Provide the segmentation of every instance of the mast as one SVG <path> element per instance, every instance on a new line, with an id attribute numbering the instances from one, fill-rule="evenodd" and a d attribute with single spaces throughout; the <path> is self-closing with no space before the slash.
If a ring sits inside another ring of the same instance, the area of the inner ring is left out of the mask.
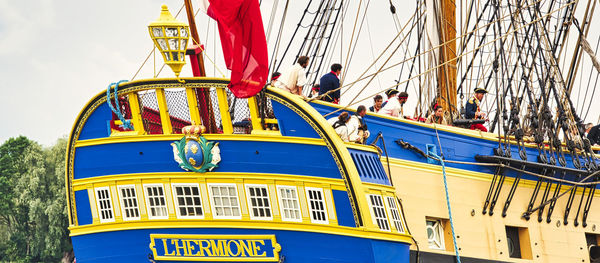
<path id="1" fill-rule="evenodd" d="M 453 113 L 458 112 L 457 107 L 457 90 L 456 41 L 456 14 L 455 16 L 456 9 L 455 0 L 441 0 L 440 3 L 439 28 L 440 44 L 446 43 L 440 47 L 439 58 L 440 64 L 444 64 L 442 67 L 438 68 L 438 90 L 439 98 L 437 99 L 437 103 L 442 106 L 453 116 Z"/>
<path id="2" fill-rule="evenodd" d="M 189 55 L 193 74 L 194 77 L 202 77 L 206 76 L 203 58 L 202 54 L 203 48 L 200 43 L 198 32 L 196 26 L 191 0 L 184 0 L 185 4 L 190 32 L 193 42 L 191 46 L 187 49 L 186 54 Z M 212 109 L 212 105 L 211 105 L 209 89 L 195 89 L 196 100 L 202 123 L 205 127 L 207 133 L 216 133 L 218 130 Z M 194 94 L 187 94 L 189 96 Z"/>
<path id="3" fill-rule="evenodd" d="M 190 60 L 194 77 L 202 77 L 206 76 L 203 58 L 202 55 L 202 50 L 197 29 L 193 10 L 191 0 L 184 0 L 185 4 L 186 12 L 187 17 L 191 36 L 193 40 L 191 47 L 187 50 L 186 54 L 190 56 Z"/>

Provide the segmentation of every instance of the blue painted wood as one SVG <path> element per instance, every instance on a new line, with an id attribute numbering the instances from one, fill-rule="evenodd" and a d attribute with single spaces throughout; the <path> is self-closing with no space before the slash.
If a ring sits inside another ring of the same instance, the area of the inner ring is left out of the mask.
<path id="1" fill-rule="evenodd" d="M 402 140 L 411 144 L 426 152 L 426 144 L 432 144 L 438 146 L 438 155 L 440 151 L 435 129 L 418 125 L 415 123 L 407 123 L 371 115 L 366 115 L 364 119 L 365 120 L 372 135 L 367 142 L 368 144 L 372 142 L 377 134 L 381 131 L 385 140 L 389 157 L 399 159 L 426 163 L 427 159 L 414 152 L 401 147 L 394 141 Z M 437 130 L 442 148 L 441 149 L 446 159 L 451 160 L 478 163 L 475 159 L 475 155 L 493 155 L 493 149 L 498 147 L 498 142 Z M 461 169 L 492 174 L 495 172 L 495 168 L 476 165 L 466 164 L 446 163 L 446 166 Z M 324 115 L 337 109 L 337 108 L 315 103 L 310 103 L 319 112 Z M 536 148 L 526 148 L 527 160 L 537 162 L 539 153 Z M 511 150 L 512 158 L 520 159 L 517 145 L 512 145 Z M 572 156 L 567 153 L 565 157 L 568 167 L 574 168 Z M 515 177 L 517 172 L 506 169 L 505 174 L 510 177 Z M 568 174 L 564 179 L 571 180 L 578 180 L 576 174 Z M 537 177 L 530 175 L 523 175 L 523 178 L 529 180 L 537 180 Z M 381 139 L 377 146 L 384 148 Z M 562 174 L 556 174 L 555 177 L 560 177 Z M 533 170 L 529 170 L 538 173 L 541 171 Z M 333 114 L 327 118 L 337 115 Z"/>
<path id="2" fill-rule="evenodd" d="M 93 220 L 91 212 L 90 202 L 87 190 L 81 190 L 79 191 L 75 191 L 75 199 L 77 211 L 77 217 L 79 226 L 80 225 L 87 225 L 92 224 Z"/>
<path id="3" fill-rule="evenodd" d="M 151 229 L 147 230 L 133 230 L 106 232 L 76 236 L 72 237 L 74 251 L 77 262 L 148 262 L 148 255 L 152 252 L 149 248 L 150 240 L 150 234 L 179 234 L 252 235 L 262 234 L 275 235 L 277 242 L 282 248 L 280 254 L 285 257 L 285 263 L 328 262 L 392 262 L 405 263 L 409 262 L 409 244 L 389 241 L 382 241 L 353 237 L 309 232 L 253 229 Z"/>
<path id="4" fill-rule="evenodd" d="M 272 102 L 274 114 L 278 121 L 279 125 L 279 129 L 283 136 L 291 136 L 313 138 L 320 138 L 317 132 L 301 117 L 297 113 L 285 106 L 275 100 L 271 100 Z"/>
<path id="5" fill-rule="evenodd" d="M 359 150 L 349 149 L 352 158 L 358 170 L 361 181 L 366 182 L 379 184 L 386 185 L 391 185 L 381 163 L 379 157 L 376 153 L 361 151 Z"/>
<path id="6" fill-rule="evenodd" d="M 352 209 L 348 195 L 347 191 L 333 190 L 332 189 L 332 193 L 334 201 L 336 212 L 338 223 L 338 225 L 352 227 L 356 227 L 356 226 Z"/>
<path id="7" fill-rule="evenodd" d="M 233 172 L 270 173 L 303 175 L 342 179 L 334 159 L 326 146 L 288 143 L 245 141 L 218 141 L 222 160 L 213 172 Z M 160 172 L 184 172 L 173 158 L 171 141 L 152 141 L 147 142 L 116 143 L 76 148 L 74 170 L 75 179 L 117 174 Z"/>
<path id="8" fill-rule="evenodd" d="M 112 118 L 112 113 L 110 109 L 106 103 L 102 103 L 96 110 L 92 112 L 82 129 L 80 135 L 78 139 L 81 140 L 101 138 L 110 137 L 110 130 L 107 130 L 107 124 Z"/>

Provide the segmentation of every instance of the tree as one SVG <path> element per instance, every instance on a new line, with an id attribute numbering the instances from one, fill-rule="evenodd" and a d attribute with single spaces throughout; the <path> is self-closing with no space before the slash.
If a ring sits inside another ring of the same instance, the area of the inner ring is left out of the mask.
<path id="1" fill-rule="evenodd" d="M 40 145 L 21 136 L 15 139 L 10 139 L 0 147 L 0 193 L 2 199 L 0 227 L 6 229 L 6 238 L 0 240 L 0 256 L 11 261 L 40 262 L 58 261 L 62 257 L 63 252 L 71 250 L 67 227 L 67 210 L 66 206 L 64 168 L 66 145 L 66 139 L 59 139 L 54 146 L 44 149 Z"/>

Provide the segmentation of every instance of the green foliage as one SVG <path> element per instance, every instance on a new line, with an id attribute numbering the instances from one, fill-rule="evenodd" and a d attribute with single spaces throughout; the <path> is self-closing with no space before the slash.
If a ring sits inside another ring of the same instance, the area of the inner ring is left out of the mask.
<path id="1" fill-rule="evenodd" d="M 65 252 L 72 250 L 68 234 L 68 224 L 65 189 L 65 172 L 64 168 L 66 148 L 67 144 L 66 139 L 59 139 L 53 147 L 45 148 L 23 136 L 16 138 L 11 138 L 0 146 L 0 258 L 3 260 L 19 262 L 59 262 Z"/>

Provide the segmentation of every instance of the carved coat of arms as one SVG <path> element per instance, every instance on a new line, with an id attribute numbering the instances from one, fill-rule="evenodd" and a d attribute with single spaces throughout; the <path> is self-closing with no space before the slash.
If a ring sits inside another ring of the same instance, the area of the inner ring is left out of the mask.
<path id="1" fill-rule="evenodd" d="M 205 127 L 201 125 L 191 125 L 183 127 L 182 131 L 184 135 L 181 140 L 171 143 L 172 148 L 173 146 L 174 159 L 179 165 L 184 170 L 203 173 L 207 171 L 211 171 L 219 165 L 217 164 L 221 161 L 220 150 L 218 146 L 218 142 L 209 142 L 201 135 L 205 131 Z"/>

